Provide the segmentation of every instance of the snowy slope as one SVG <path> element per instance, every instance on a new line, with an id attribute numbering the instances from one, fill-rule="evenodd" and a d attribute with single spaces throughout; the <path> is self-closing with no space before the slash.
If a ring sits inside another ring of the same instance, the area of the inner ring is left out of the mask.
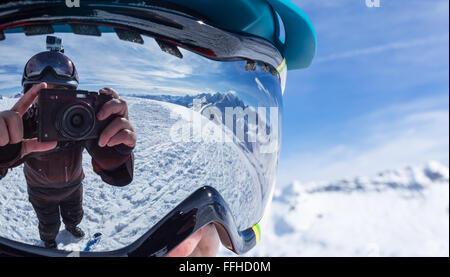
<path id="1" fill-rule="evenodd" d="M 264 220 L 265 224 L 262 228 L 262 241 L 245 256 L 449 256 L 449 169 L 437 163 L 432 162 L 422 167 L 411 167 L 401 170 L 386 171 L 372 178 L 358 178 L 330 183 L 313 183 L 305 184 L 295 182 L 281 190 L 276 190 L 272 208 Z M 223 249 L 219 255 L 233 256 Z"/>

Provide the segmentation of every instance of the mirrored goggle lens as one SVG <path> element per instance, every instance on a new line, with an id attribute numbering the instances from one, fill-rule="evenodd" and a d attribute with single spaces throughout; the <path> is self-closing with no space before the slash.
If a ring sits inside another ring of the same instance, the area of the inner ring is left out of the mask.
<path id="1" fill-rule="evenodd" d="M 26 77 L 32 78 L 41 75 L 43 71 L 47 68 L 53 69 L 58 76 L 67 77 L 72 77 L 74 72 L 74 67 L 72 61 L 62 53 L 52 52 L 46 52 L 40 53 L 31 58 L 27 64 L 25 71 Z"/>
<path id="2" fill-rule="evenodd" d="M 92 171 L 91 157 L 86 151 L 83 156 L 84 184 L 83 208 L 85 216 L 81 225 L 87 233 L 103 232 L 102 240 L 92 251 L 107 251 L 119 249 L 131 244 L 143 236 L 147 231 L 156 226 L 181 203 L 205 185 L 214 189 L 221 195 L 234 220 L 237 231 L 247 230 L 260 220 L 274 186 L 281 139 L 282 87 L 277 69 L 262 62 L 242 60 L 225 62 L 212 60 L 181 48 L 182 58 L 165 53 L 152 38 L 146 38 L 143 46 L 117 40 L 116 34 L 102 34 L 101 38 L 91 40 L 89 48 L 82 47 L 83 39 L 69 34 L 59 34 L 71 50 L 70 57 L 77 60 L 81 82 L 80 89 L 96 91 L 106 86 L 114 88 L 128 104 L 129 117 L 137 135 L 137 144 L 135 149 L 134 174 L 132 183 L 124 188 L 111 187 Z M 0 225 L 0 236 L 32 244 L 39 243 L 38 232 L 33 224 L 16 226 L 18 221 L 10 221 L 11 215 L 0 214 L 0 221 L 10 223 Z M 1 182 L 0 191 L 18 189 L 17 184 L 22 184 L 21 190 L 26 192 L 26 184 L 23 174 L 8 174 Z M 60 249 L 73 250 L 84 250 L 84 244 L 62 239 L 58 241 Z M 29 67 L 28 73 L 38 72 L 49 65 L 39 57 Z M 45 168 L 70 174 L 71 167 L 64 164 L 49 164 Z M 28 203 L 25 195 L 9 191 L 7 195 L 15 195 L 17 203 Z M 17 209 L 28 211 L 19 215 L 36 221 L 36 216 L 32 209 Z M 42 42 L 42 37 L 28 37 L 27 44 Z M 52 63 L 52 68 L 69 63 Z M 69 66 L 60 66 L 67 75 Z M 5 68 L 18 61 L 8 61 Z M 10 231 L 11 227 L 24 235 Z M 42 172 L 43 183 L 47 173 Z"/>

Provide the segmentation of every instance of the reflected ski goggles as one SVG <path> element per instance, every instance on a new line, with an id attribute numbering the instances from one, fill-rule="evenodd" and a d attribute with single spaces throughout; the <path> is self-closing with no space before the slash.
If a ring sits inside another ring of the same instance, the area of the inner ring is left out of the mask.
<path id="1" fill-rule="evenodd" d="M 51 68 L 55 72 L 57 76 L 68 78 L 72 78 L 75 72 L 73 63 L 68 57 L 63 54 L 58 52 L 49 51 L 40 53 L 34 56 L 30 59 L 25 67 L 25 74 L 24 74 L 26 78 L 35 78 L 42 75 L 42 74 L 47 68 Z"/>
<path id="2" fill-rule="evenodd" d="M 4 238 L 0 238 L 0 249 L 11 254 L 24 255 L 65 256 L 69 255 L 92 256 L 165 256 L 196 231 L 211 223 L 215 224 L 223 245 L 238 254 L 245 253 L 255 246 L 260 237 L 258 225 L 271 198 L 275 182 L 281 141 L 282 98 L 287 68 L 277 49 L 264 40 L 236 35 L 210 26 L 191 17 L 159 10 L 154 11 L 160 23 L 138 24 L 122 10 L 120 24 L 113 19 L 107 19 L 92 25 L 92 20 L 84 22 L 78 17 L 78 24 L 91 27 L 83 29 L 92 31 L 92 26 L 102 33 L 102 37 L 86 42 L 89 37 L 68 34 L 78 29 L 70 19 L 53 27 L 64 40 L 66 52 L 78 66 L 81 90 L 95 90 L 110 85 L 128 104 L 130 119 L 135 128 L 138 139 L 135 150 L 134 179 L 130 185 L 119 189 L 102 186 L 101 191 L 95 186 L 99 181 L 94 174 L 87 173 L 85 181 L 84 211 L 88 214 L 98 209 L 98 199 L 109 204 L 101 207 L 102 217 L 95 222 L 88 218 L 83 221 L 94 232 L 102 232 L 104 236 L 93 252 L 72 252 L 68 250 L 49 250 Z M 82 164 L 86 172 L 91 166 L 88 156 Z M 29 73 L 37 74 L 42 66 L 33 66 Z M 62 66 L 60 73 L 69 74 L 70 70 Z M 47 8 L 48 20 L 52 20 L 52 10 Z M 86 43 L 91 43 L 89 48 L 80 47 Z M 122 226 L 113 228 L 110 224 Z"/>

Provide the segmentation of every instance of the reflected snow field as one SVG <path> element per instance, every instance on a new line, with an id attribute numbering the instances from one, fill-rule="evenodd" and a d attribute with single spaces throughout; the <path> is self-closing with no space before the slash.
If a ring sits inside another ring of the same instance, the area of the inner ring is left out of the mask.
<path id="1" fill-rule="evenodd" d="M 235 143 L 173 142 L 170 138 L 170 132 L 173 125 L 180 121 L 186 124 L 190 124 L 192 110 L 173 104 L 144 99 L 127 98 L 130 112 L 130 119 L 134 124 L 138 138 L 135 154 L 135 176 L 132 184 L 122 188 L 113 187 L 105 183 L 92 171 L 90 156 L 85 152 L 83 166 L 86 176 L 84 183 L 84 206 L 85 216 L 80 226 L 87 232 L 86 240 L 73 239 L 62 227 L 57 239 L 59 249 L 82 250 L 90 237 L 97 232 L 103 233 L 102 241 L 94 251 L 114 250 L 128 245 L 140 237 L 177 205 L 197 189 L 204 185 L 216 186 L 225 199 L 240 199 L 232 202 L 230 208 L 240 214 L 236 223 L 243 228 L 253 224 L 252 211 L 239 206 L 239 203 L 256 207 L 260 206 L 262 192 L 254 189 L 259 188 L 258 177 L 242 151 Z M 27 200 L 26 184 L 21 167 L 14 169 L 0 182 L 0 233 L 3 237 L 35 245 L 41 245 L 37 228 L 38 222 L 31 205 Z M 5 99 L 0 102 L 1 111 L 14 103 L 16 99 Z M 211 124 L 204 116 L 202 125 Z"/>

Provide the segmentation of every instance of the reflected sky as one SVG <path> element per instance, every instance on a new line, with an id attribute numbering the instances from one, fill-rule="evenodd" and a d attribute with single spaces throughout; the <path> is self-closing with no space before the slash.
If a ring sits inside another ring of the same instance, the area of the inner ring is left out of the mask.
<path id="1" fill-rule="evenodd" d="M 252 95 L 254 84 L 248 84 L 248 76 L 242 76 L 240 73 L 246 62 L 229 62 L 228 66 L 224 67 L 221 62 L 213 61 L 180 49 L 184 56 L 183 60 L 161 51 L 155 40 L 146 36 L 144 46 L 119 40 L 115 33 L 106 33 L 99 37 L 91 37 L 60 33 L 56 35 L 62 37 L 66 55 L 73 60 L 78 70 L 80 81 L 79 89 L 94 90 L 107 86 L 120 90 L 121 94 L 162 94 L 183 96 L 187 94 L 192 95 L 203 93 L 208 93 L 237 91 L 242 93 L 242 97 L 248 97 L 248 101 L 255 103 L 259 95 Z M 0 94 L 11 96 L 21 91 L 20 83 L 24 65 L 33 55 L 45 50 L 45 36 L 26 37 L 20 34 L 7 34 L 7 38 L 0 43 Z"/>

